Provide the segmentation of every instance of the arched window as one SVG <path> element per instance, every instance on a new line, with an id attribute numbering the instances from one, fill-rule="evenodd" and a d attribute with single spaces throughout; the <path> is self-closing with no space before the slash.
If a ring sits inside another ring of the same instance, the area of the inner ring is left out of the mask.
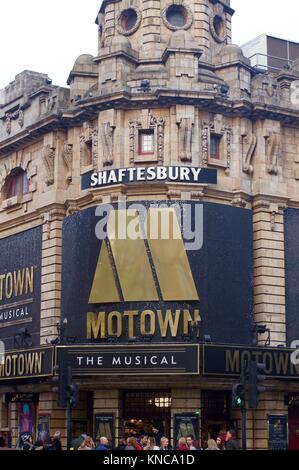
<path id="1" fill-rule="evenodd" d="M 7 178 L 5 185 L 5 195 L 7 199 L 14 197 L 14 196 L 27 194 L 29 191 L 29 180 L 27 174 L 27 172 L 20 168 L 17 168 L 11 172 L 11 173 Z"/>

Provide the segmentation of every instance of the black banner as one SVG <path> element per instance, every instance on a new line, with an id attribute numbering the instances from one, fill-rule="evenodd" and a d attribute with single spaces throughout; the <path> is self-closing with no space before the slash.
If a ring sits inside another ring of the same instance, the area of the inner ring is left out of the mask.
<path id="1" fill-rule="evenodd" d="M 123 346 L 111 346 L 105 345 L 104 347 L 98 346 L 57 346 L 57 362 L 67 361 L 72 367 L 74 376 L 91 375 L 111 375 L 115 374 L 128 375 L 144 375 L 199 374 L 199 345 L 151 345 L 139 346 L 135 345 Z"/>
<path id="2" fill-rule="evenodd" d="M 53 373 L 54 347 L 50 346 L 48 347 L 43 347 L 32 349 L 9 351 L 5 352 L 3 365 L 0 362 L 0 382 L 10 380 L 15 380 L 51 376 Z"/>
<path id="3" fill-rule="evenodd" d="M 298 270 L 299 262 L 299 209 L 286 209 L 284 212 L 285 256 L 286 304 L 286 323 L 287 341 L 289 345 L 293 341 L 299 341 L 299 319 L 298 310 L 299 288 L 299 268 Z"/>
<path id="4" fill-rule="evenodd" d="M 291 354 L 295 351 L 290 349 L 268 348 L 258 348 L 242 346 L 210 345 L 203 345 L 203 374 L 213 376 L 239 376 L 241 372 L 241 367 L 242 361 L 256 360 L 261 363 L 265 363 L 266 367 L 265 371 L 265 375 L 272 378 L 289 379 L 299 379 L 299 365 L 296 366 L 291 363 Z"/>
<path id="5" fill-rule="evenodd" d="M 40 322 L 40 307 L 41 273 L 42 231 L 42 227 L 37 227 L 29 230 L 0 240 L 0 340 L 4 341 L 6 349 L 12 349 L 18 347 L 27 347 L 22 343 L 24 340 L 19 330 L 27 328 L 28 334 L 25 341 L 30 341 L 30 346 L 39 346 Z"/>
<path id="6" fill-rule="evenodd" d="M 155 167 L 136 167 L 117 169 L 105 170 L 97 172 L 90 172 L 83 175 L 81 181 L 81 189 L 94 189 L 118 184 L 139 183 L 169 182 L 195 184 L 217 184 L 217 169 L 198 168 L 179 166 L 166 167 L 164 166 L 157 166 Z"/>
<path id="7" fill-rule="evenodd" d="M 185 203 L 177 201 L 183 213 L 190 211 L 193 231 L 199 236 L 197 247 L 186 250 L 188 242 L 183 239 L 170 243 L 166 240 L 153 241 L 152 246 L 149 240 L 120 240 L 113 243 L 108 239 L 99 239 L 95 232 L 101 220 L 96 210 L 105 211 L 106 205 L 89 208 L 66 218 L 63 224 L 62 257 L 62 319 L 68 318 L 67 335 L 77 337 L 80 343 L 105 344 L 114 341 L 124 344 L 133 342 L 144 343 L 148 341 L 174 343 L 203 341 L 203 336 L 209 333 L 214 343 L 250 344 L 253 313 L 252 211 L 226 205 L 207 203 Z M 147 214 L 152 210 L 151 201 L 138 201 L 147 209 Z M 166 201 L 154 201 L 162 204 L 171 210 L 172 204 Z M 128 210 L 133 206 L 131 202 L 124 205 Z"/>

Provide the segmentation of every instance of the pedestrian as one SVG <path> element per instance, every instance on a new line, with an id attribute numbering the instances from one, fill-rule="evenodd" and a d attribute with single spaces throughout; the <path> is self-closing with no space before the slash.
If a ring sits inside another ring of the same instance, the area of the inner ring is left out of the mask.
<path id="1" fill-rule="evenodd" d="M 83 433 L 78 437 L 72 440 L 71 446 L 74 450 L 78 450 L 82 443 L 83 443 L 87 436 L 87 434 Z"/>
<path id="2" fill-rule="evenodd" d="M 163 436 L 163 434 L 161 430 L 159 430 L 158 426 L 154 425 L 152 429 L 154 435 L 155 441 L 157 446 L 160 447 L 160 443 L 161 439 Z"/>
<path id="3" fill-rule="evenodd" d="M 156 445 L 156 441 L 154 437 L 149 437 L 148 440 L 147 444 L 144 449 L 145 450 L 149 451 L 154 450 L 160 450 L 160 448 Z"/>
<path id="4" fill-rule="evenodd" d="M 194 436 L 190 434 L 186 438 L 186 442 L 189 449 L 190 450 L 197 450 L 197 449 L 194 444 Z"/>
<path id="5" fill-rule="evenodd" d="M 62 449 L 61 439 L 61 435 L 60 431 L 56 431 L 53 437 L 53 446 L 55 451 L 61 451 Z"/>
<path id="6" fill-rule="evenodd" d="M 179 439 L 178 446 L 177 450 L 181 451 L 186 450 L 188 451 L 189 450 L 189 446 L 188 448 L 186 438 L 183 437 Z"/>
<path id="7" fill-rule="evenodd" d="M 40 434 L 38 442 L 34 445 L 38 448 L 35 450 L 53 451 L 54 449 L 55 451 L 53 442 L 48 432 L 46 431 L 42 431 Z M 42 446 L 42 450 L 41 448 Z"/>
<path id="8" fill-rule="evenodd" d="M 127 440 L 127 444 L 125 450 L 132 450 L 136 451 L 143 450 L 143 449 L 138 443 L 137 439 L 134 437 L 129 437 Z"/>
<path id="9" fill-rule="evenodd" d="M 219 450 L 225 450 L 225 446 L 223 438 L 219 435 L 216 440 L 216 443 Z"/>
<path id="10" fill-rule="evenodd" d="M 213 439 L 209 439 L 207 442 L 207 446 L 206 450 L 219 450 L 219 449 L 215 440 Z"/>
<path id="11" fill-rule="evenodd" d="M 2 435 L 1 437 L 0 435 L 0 448 L 4 448 L 5 446 L 5 440 Z"/>
<path id="12" fill-rule="evenodd" d="M 24 440 L 23 446 L 23 450 L 27 451 L 36 449 L 35 448 L 35 446 L 33 444 L 33 439 L 31 435 L 28 435 Z"/>
<path id="13" fill-rule="evenodd" d="M 166 437 L 162 437 L 160 443 L 160 450 L 165 450 L 163 451 L 167 450 L 166 451 L 172 450 L 171 446 L 169 444 L 169 439 Z"/>
<path id="14" fill-rule="evenodd" d="M 115 450 L 117 450 L 121 451 L 125 450 L 127 443 L 125 438 L 121 438 L 118 443 L 118 445 Z"/>
<path id="15" fill-rule="evenodd" d="M 233 450 L 239 450 L 239 446 L 238 442 L 236 438 L 236 431 L 234 430 L 230 430 L 227 432 L 226 439 L 226 450 L 232 451 Z"/>
<path id="16" fill-rule="evenodd" d="M 107 438 L 108 437 L 101 437 L 100 440 L 100 442 L 97 448 L 95 449 L 98 451 L 102 450 L 104 451 L 109 450 L 109 442 Z"/>
<path id="17" fill-rule="evenodd" d="M 87 436 L 82 443 L 78 449 L 79 451 L 83 450 L 84 451 L 90 451 L 95 450 L 95 445 L 92 438 L 89 436 Z"/>
<path id="18" fill-rule="evenodd" d="M 140 439 L 140 440 L 138 441 L 140 445 L 144 450 L 145 448 L 146 447 L 148 443 L 149 437 L 148 435 L 144 434 Z"/>

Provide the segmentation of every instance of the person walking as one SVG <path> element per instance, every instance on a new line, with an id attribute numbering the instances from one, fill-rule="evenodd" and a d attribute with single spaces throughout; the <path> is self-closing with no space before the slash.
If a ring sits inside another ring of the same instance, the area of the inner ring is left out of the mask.
<path id="1" fill-rule="evenodd" d="M 143 449 L 145 449 L 145 447 L 146 447 L 148 443 L 149 437 L 148 435 L 144 434 L 140 439 L 139 441 L 138 439 L 138 442 Z"/>
<path id="2" fill-rule="evenodd" d="M 126 450 L 135 450 L 140 451 L 138 450 L 143 450 L 143 449 L 138 443 L 137 439 L 134 437 L 129 437 L 127 440 L 127 445 L 125 449 Z"/>
<path id="3" fill-rule="evenodd" d="M 234 430 L 230 430 L 227 432 L 226 439 L 226 450 L 232 451 L 235 450 L 239 450 L 239 446 L 238 442 L 236 438 L 236 431 Z"/>
<path id="4" fill-rule="evenodd" d="M 61 451 L 62 449 L 61 439 L 61 435 L 60 431 L 56 431 L 54 435 L 52 440 L 53 444 L 53 450 L 57 451 Z"/>
<path id="5" fill-rule="evenodd" d="M 160 450 L 160 446 L 159 448 L 156 444 L 156 441 L 154 437 L 149 437 L 147 443 L 147 444 L 144 448 L 144 450 L 150 451 L 153 450 Z"/>
<path id="6" fill-rule="evenodd" d="M 187 445 L 187 443 L 186 438 L 183 437 L 179 439 L 178 446 L 177 450 L 182 451 L 183 449 L 183 451 L 187 450 L 188 452 L 189 448 Z"/>
<path id="7" fill-rule="evenodd" d="M 168 451 L 173 449 L 172 448 L 169 444 L 169 439 L 166 437 L 162 437 L 160 443 L 160 450 L 164 450 Z"/>
<path id="8" fill-rule="evenodd" d="M 194 444 L 194 436 L 190 434 L 186 438 L 186 442 L 189 449 L 190 450 L 197 450 L 197 449 Z"/>
<path id="9" fill-rule="evenodd" d="M 214 439 L 209 439 L 207 442 L 207 446 L 206 450 L 219 450 L 216 442 Z"/>
<path id="10" fill-rule="evenodd" d="M 82 443 L 78 449 L 80 451 L 91 451 L 95 450 L 95 445 L 93 439 L 89 436 L 87 436 Z"/>
<path id="11" fill-rule="evenodd" d="M 162 432 L 158 427 L 154 425 L 152 429 L 154 436 L 156 444 L 156 446 L 160 447 L 161 438 L 163 437 L 163 433 Z"/>
<path id="12" fill-rule="evenodd" d="M 216 443 L 219 450 L 225 450 L 225 444 L 223 438 L 220 436 L 218 436 L 216 440 Z"/>
<path id="13" fill-rule="evenodd" d="M 95 449 L 98 451 L 105 451 L 109 450 L 109 442 L 107 438 L 107 437 L 102 436 L 104 437 L 102 437 L 100 438 L 100 442 L 97 448 Z"/>
<path id="14" fill-rule="evenodd" d="M 126 447 L 127 443 L 125 438 L 121 438 L 118 443 L 118 445 L 115 450 L 117 450 L 122 451 L 126 449 Z"/>

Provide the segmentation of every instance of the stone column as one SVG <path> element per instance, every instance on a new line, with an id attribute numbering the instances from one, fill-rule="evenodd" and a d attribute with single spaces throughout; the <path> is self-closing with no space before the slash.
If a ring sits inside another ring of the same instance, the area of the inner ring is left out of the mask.
<path id="1" fill-rule="evenodd" d="M 253 234 L 254 240 L 253 244 L 254 262 L 254 301 L 255 321 L 260 324 L 265 324 L 271 329 L 271 345 L 276 346 L 280 344 L 286 345 L 286 316 L 285 293 L 285 268 L 284 245 L 284 224 L 282 208 L 279 204 L 270 202 L 266 200 L 258 199 L 253 204 Z M 262 342 L 265 338 L 260 338 Z"/>
<path id="2" fill-rule="evenodd" d="M 42 259 L 41 292 L 41 321 L 40 328 L 41 344 L 45 344 L 47 339 L 49 341 L 57 336 L 57 323 L 60 322 L 61 298 L 61 276 L 62 254 L 62 225 L 65 214 L 64 210 L 56 210 L 44 215 L 43 236 Z"/>

